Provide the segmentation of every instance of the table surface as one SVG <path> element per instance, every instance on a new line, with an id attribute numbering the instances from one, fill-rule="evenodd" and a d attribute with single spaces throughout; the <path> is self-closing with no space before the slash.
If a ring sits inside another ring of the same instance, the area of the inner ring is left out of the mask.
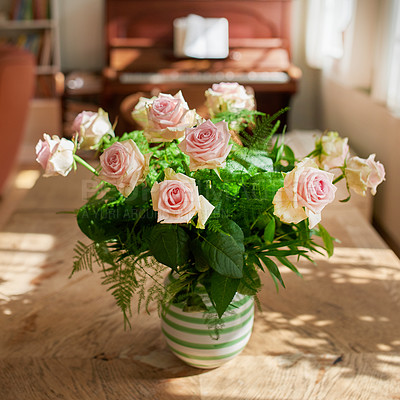
<path id="1" fill-rule="evenodd" d="M 86 238 L 78 229 L 73 215 L 56 213 L 62 210 L 72 210 L 80 206 L 92 184 L 89 173 L 82 171 L 67 177 L 41 178 L 13 214 L 0 234 L 0 400 L 72 399 L 228 399 L 400 399 L 400 261 L 376 232 L 356 205 L 336 203 L 323 211 L 323 223 L 332 235 L 340 239 L 333 258 L 318 257 L 316 265 L 306 262 L 298 263 L 303 279 L 282 269 L 286 289 L 277 293 L 269 277 L 263 278 L 264 287 L 260 295 L 261 310 L 256 310 L 253 334 L 246 348 L 238 357 L 215 370 L 200 370 L 187 366 L 170 353 L 161 335 L 159 319 L 154 305 L 150 314 L 143 312 L 132 317 L 132 330 L 124 330 L 121 314 L 112 297 L 100 283 L 100 273 L 81 272 L 69 280 L 75 243 Z"/>

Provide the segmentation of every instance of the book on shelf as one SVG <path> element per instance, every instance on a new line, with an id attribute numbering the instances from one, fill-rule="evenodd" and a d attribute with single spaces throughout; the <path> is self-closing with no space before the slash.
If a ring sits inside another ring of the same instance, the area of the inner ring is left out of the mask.
<path id="1" fill-rule="evenodd" d="M 40 47 L 39 52 L 38 65 L 45 66 L 51 65 L 52 49 L 52 38 L 51 31 L 49 30 L 45 30 L 42 35 L 42 38 Z"/>
<path id="2" fill-rule="evenodd" d="M 10 17 L 14 20 L 30 20 L 37 19 L 35 20 L 44 19 L 50 19 L 49 9 L 50 5 L 48 0 L 13 0 L 11 7 Z"/>
<path id="3" fill-rule="evenodd" d="M 12 19 L 17 20 L 32 20 L 33 18 L 33 7 L 32 0 L 15 0 L 13 1 L 12 10 L 12 16 L 11 14 Z"/>
<path id="4" fill-rule="evenodd" d="M 50 8 L 49 0 L 30 0 L 33 1 L 33 6 L 34 18 L 37 19 L 49 19 L 50 17 L 50 11 L 49 6 Z"/>
<path id="5" fill-rule="evenodd" d="M 23 33 L 19 35 L 14 39 L 10 38 L 2 38 L 4 44 L 13 45 L 26 50 L 30 51 L 35 57 L 37 65 L 40 65 L 41 59 L 41 50 L 43 46 L 43 38 L 44 34 L 41 32 L 31 32 L 29 33 Z M 48 56 L 48 50 L 46 50 L 47 55 L 46 56 L 47 59 L 46 62 L 51 62 L 51 52 Z"/>

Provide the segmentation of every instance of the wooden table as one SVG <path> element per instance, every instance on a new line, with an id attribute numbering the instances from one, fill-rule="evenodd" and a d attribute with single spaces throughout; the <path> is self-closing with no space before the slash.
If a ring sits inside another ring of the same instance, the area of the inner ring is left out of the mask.
<path id="1" fill-rule="evenodd" d="M 0 400 L 68 399 L 163 399 L 228 399 L 292 399 L 400 399 L 400 262 L 354 205 L 334 205 L 323 213 L 323 223 L 341 242 L 330 260 L 320 257 L 315 265 L 303 262 L 299 265 L 303 280 L 289 271 L 283 274 L 287 289 L 276 293 L 269 276 L 265 276 L 263 290 L 260 296 L 262 310 L 257 311 L 253 334 L 247 347 L 236 359 L 215 370 L 200 370 L 188 367 L 170 353 L 162 337 L 157 313 L 134 315 L 131 331 L 124 331 L 121 314 L 112 297 L 100 284 L 99 273 L 81 272 L 69 280 L 75 242 L 84 239 L 72 215 L 55 213 L 61 210 L 71 210 L 83 204 L 83 195 L 91 185 L 88 174 L 82 172 L 65 178 L 41 178 L 12 216 L 0 235 Z"/>

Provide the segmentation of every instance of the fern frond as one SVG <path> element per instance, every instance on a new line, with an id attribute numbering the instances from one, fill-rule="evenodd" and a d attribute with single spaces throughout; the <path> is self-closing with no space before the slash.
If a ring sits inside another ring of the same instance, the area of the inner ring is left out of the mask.
<path id="1" fill-rule="evenodd" d="M 251 148 L 265 149 L 273 136 L 278 130 L 280 125 L 280 121 L 276 119 L 284 113 L 287 112 L 288 108 L 285 108 L 280 110 L 271 116 L 264 114 L 258 117 L 256 121 L 255 127 L 249 132 L 245 131 L 240 134 L 244 146 Z"/>
<path id="2" fill-rule="evenodd" d="M 86 270 L 93 271 L 92 267 L 93 261 L 97 259 L 96 246 L 95 242 L 89 245 L 85 245 L 82 241 L 78 241 L 74 249 L 75 254 L 73 264 L 73 268 L 71 272 L 70 277 L 75 273 L 82 270 Z"/>
<path id="3" fill-rule="evenodd" d="M 207 230 L 211 232 L 219 232 L 222 230 L 222 226 L 219 220 L 217 219 L 209 219 L 207 222 Z"/>

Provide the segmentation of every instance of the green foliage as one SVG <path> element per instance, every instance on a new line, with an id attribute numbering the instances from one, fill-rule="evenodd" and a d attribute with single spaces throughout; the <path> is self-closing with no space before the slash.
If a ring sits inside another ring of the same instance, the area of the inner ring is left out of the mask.
<path id="1" fill-rule="evenodd" d="M 223 120 L 227 122 L 229 126 L 237 132 L 241 141 L 246 148 L 255 149 L 265 149 L 274 134 L 277 133 L 281 122 L 277 119 L 283 114 L 288 111 L 289 108 L 285 108 L 280 110 L 271 116 L 261 112 L 252 110 L 241 110 L 236 112 L 226 111 L 218 114 L 213 118 L 213 122 L 217 122 Z"/>
<path id="2" fill-rule="evenodd" d="M 244 109 L 246 110 L 241 110 L 234 112 L 230 111 L 226 111 L 218 113 L 212 120 L 214 123 L 222 121 L 226 121 L 229 125 L 236 124 L 235 128 L 240 131 L 241 131 L 247 128 L 252 128 L 256 125 L 256 121 L 258 116 L 264 116 L 265 114 L 261 112 L 254 110 L 250 110 Z"/>
<path id="3" fill-rule="evenodd" d="M 283 186 L 285 173 L 293 168 L 296 160 L 292 150 L 280 138 L 271 143 L 280 126 L 277 119 L 286 109 L 271 116 L 255 111 L 244 110 L 236 113 L 227 112 L 217 115 L 213 122 L 224 120 L 235 130 L 244 147 L 234 143 L 225 166 L 217 171 L 205 169 L 189 171 L 189 157 L 180 151 L 176 142 L 149 145 L 141 131 L 136 131 L 116 137 L 105 136 L 99 146 L 99 152 L 119 141 L 133 139 L 144 154 L 152 153 L 150 160 L 150 170 L 145 182 L 137 186 L 126 199 L 111 185 L 102 182 L 95 194 L 77 212 L 77 221 L 81 230 L 93 243 L 86 245 L 80 242 L 76 246 L 72 274 L 82 270 L 92 270 L 96 264 L 102 274 L 102 282 L 112 294 L 123 313 L 125 323 L 129 324 L 132 301 L 147 308 L 155 300 L 164 308 L 171 303 L 182 303 L 185 310 L 205 310 L 221 318 L 237 292 L 255 297 L 262 287 L 260 273 L 269 273 L 277 288 L 285 286 L 281 272 L 281 268 L 288 268 L 301 277 L 294 261 L 303 258 L 312 261 L 311 253 L 326 251 L 329 256 L 333 253 L 333 239 L 321 225 L 316 229 L 310 231 L 307 220 L 296 224 L 284 224 L 273 214 L 274 208 L 272 202 L 277 190 Z M 195 220 L 187 224 L 162 224 L 157 222 L 157 214 L 153 209 L 151 190 L 153 183 L 163 181 L 165 167 L 194 178 L 199 191 L 215 208 L 206 223 L 206 229 L 196 229 Z M 163 282 L 166 270 L 175 272 L 166 286 Z M 203 299 L 207 292 L 214 307 L 209 307 Z M 318 244 L 313 239 L 313 235 L 321 237 Z"/>
<path id="4" fill-rule="evenodd" d="M 256 264 L 255 262 L 248 258 L 247 259 L 243 269 L 243 278 L 241 279 L 237 289 L 238 292 L 244 295 L 256 296 L 261 287 L 261 281 L 257 270 L 255 266 Z"/>
<path id="5" fill-rule="evenodd" d="M 88 245 L 78 242 L 75 249 L 76 254 L 72 271 L 71 276 L 75 273 L 82 270 L 88 270 L 92 271 L 92 265 L 98 265 L 102 274 L 102 284 L 106 286 L 108 291 L 114 296 L 116 303 L 122 311 L 125 325 L 130 325 L 131 307 L 131 302 L 134 295 L 137 295 L 137 307 L 139 311 L 143 302 L 147 311 L 151 302 L 155 300 L 160 301 L 164 295 L 163 274 L 165 266 L 154 261 L 151 257 L 149 253 L 145 253 L 138 257 L 121 257 L 120 252 L 115 250 L 112 245 L 104 243 L 92 243 Z"/>
<path id="6" fill-rule="evenodd" d="M 269 153 L 272 160 L 273 160 L 274 170 L 276 171 L 287 172 L 293 169 L 296 161 L 295 156 L 291 148 L 285 144 L 283 140 L 280 144 L 280 141 L 278 137 Z"/>
<path id="7" fill-rule="evenodd" d="M 266 243 L 272 243 L 274 239 L 275 235 L 276 224 L 274 218 L 271 218 L 265 227 L 263 236 Z"/>
<path id="8" fill-rule="evenodd" d="M 120 142 L 131 139 L 135 141 L 142 153 L 149 153 L 149 144 L 144 136 L 142 131 L 135 130 L 129 133 L 125 133 L 121 136 L 117 136 L 115 137 L 108 135 L 103 136 L 100 141 L 97 145 L 97 149 L 99 153 L 103 152 L 107 148 L 117 142 Z"/>
<path id="9" fill-rule="evenodd" d="M 319 231 L 317 234 L 318 235 L 323 239 L 324 244 L 328 257 L 330 257 L 333 255 L 334 247 L 334 243 L 333 245 L 334 239 L 328 232 L 321 224 L 318 225 Z"/>
<path id="10" fill-rule="evenodd" d="M 259 148 L 263 149 L 269 142 L 275 133 L 277 133 L 280 126 L 280 120 L 276 121 L 279 116 L 286 112 L 289 108 L 286 108 L 279 111 L 272 116 L 266 115 L 262 115 L 257 119 L 256 124 L 252 132 L 245 131 L 240 134 L 243 145 L 250 148 Z"/>
<path id="11" fill-rule="evenodd" d="M 236 279 L 224 276 L 213 270 L 211 281 L 210 292 L 210 296 L 215 306 L 217 313 L 218 317 L 221 318 L 231 302 L 238 288 L 241 279 Z"/>
<path id="12" fill-rule="evenodd" d="M 265 151 L 260 150 L 256 150 L 249 148 L 240 148 L 231 156 L 231 160 L 232 160 L 243 166 L 246 170 L 254 173 L 259 172 L 267 171 L 269 172 L 273 171 L 273 161 Z"/>
<path id="13" fill-rule="evenodd" d="M 234 278 L 242 278 L 243 258 L 244 254 L 241 246 L 231 234 L 223 232 L 210 232 L 204 237 L 202 237 L 201 246 L 201 250 L 205 260 L 213 269 L 222 275 Z"/>
<path id="14" fill-rule="evenodd" d="M 177 267 L 183 265 L 188 261 L 189 255 L 189 244 L 190 238 L 184 229 L 174 224 L 160 224 L 154 226 L 151 233 L 150 246 L 150 251 L 157 261 L 168 266 L 174 270 L 177 270 Z"/>

